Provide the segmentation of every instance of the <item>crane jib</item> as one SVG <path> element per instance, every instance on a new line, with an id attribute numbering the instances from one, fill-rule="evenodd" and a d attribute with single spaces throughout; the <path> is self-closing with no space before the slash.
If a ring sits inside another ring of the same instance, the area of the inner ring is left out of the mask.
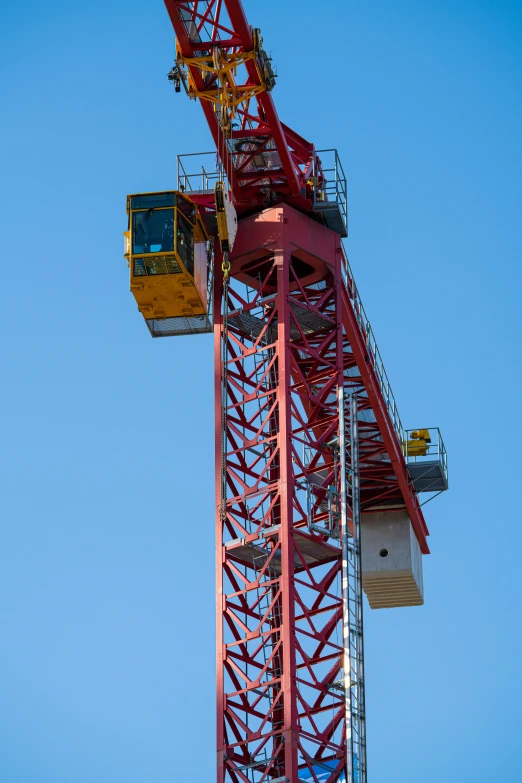
<path id="1" fill-rule="evenodd" d="M 280 122 L 271 93 L 275 80 L 275 75 L 258 31 L 252 29 L 248 23 L 240 0 L 180 2 L 176 0 L 164 0 L 177 38 L 176 66 L 186 72 L 189 95 L 200 102 L 230 184 L 235 204 L 265 205 L 276 200 L 307 200 L 307 183 L 310 177 L 314 146 Z M 309 197 L 309 212 L 312 207 Z"/>

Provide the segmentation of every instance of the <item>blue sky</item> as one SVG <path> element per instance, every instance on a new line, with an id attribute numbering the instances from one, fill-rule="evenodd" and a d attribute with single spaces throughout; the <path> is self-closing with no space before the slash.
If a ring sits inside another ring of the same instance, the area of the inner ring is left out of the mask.
<path id="1" fill-rule="evenodd" d="M 214 559 L 212 346 L 210 337 L 152 341 L 131 299 L 122 252 L 126 193 L 174 187 L 176 154 L 212 148 L 200 108 L 174 92 L 165 78 L 173 59 L 173 32 L 161 0 L 93 0 L 88 4 L 28 2 L 4 8 L 0 35 L 3 277 L 2 317 L 2 541 L 0 549 L 0 779 L 6 783 L 131 783 L 214 780 Z M 426 605 L 416 609 L 365 613 L 369 776 L 371 783 L 521 780 L 520 583 L 520 336 L 522 152 L 522 4 L 513 2 L 389 2 L 244 0 L 250 23 L 260 27 L 280 75 L 274 95 L 282 120 L 320 147 L 338 147 L 348 175 L 350 220 L 349 256 L 393 385 L 405 426 L 440 425 L 449 451 L 451 491 L 426 507 L 432 553 L 424 562 Z"/>

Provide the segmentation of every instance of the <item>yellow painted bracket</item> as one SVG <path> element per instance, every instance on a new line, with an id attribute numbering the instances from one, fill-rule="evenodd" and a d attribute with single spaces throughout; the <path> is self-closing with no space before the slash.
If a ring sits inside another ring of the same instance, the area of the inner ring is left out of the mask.
<path id="1" fill-rule="evenodd" d="M 211 58 L 207 56 L 199 57 L 184 57 L 177 44 L 177 56 L 176 61 L 178 65 L 184 65 L 188 71 L 188 93 L 190 98 L 204 100 L 230 109 L 233 115 L 235 107 L 249 100 L 256 95 L 267 90 L 266 81 L 263 73 L 261 72 L 255 50 L 237 53 L 227 54 L 216 47 Z M 260 83 L 256 85 L 235 85 L 235 78 L 238 67 L 249 61 L 254 61 Z M 196 87 L 191 72 L 191 68 L 197 68 L 202 75 L 214 75 L 218 81 L 219 86 L 213 88 L 201 90 Z"/>

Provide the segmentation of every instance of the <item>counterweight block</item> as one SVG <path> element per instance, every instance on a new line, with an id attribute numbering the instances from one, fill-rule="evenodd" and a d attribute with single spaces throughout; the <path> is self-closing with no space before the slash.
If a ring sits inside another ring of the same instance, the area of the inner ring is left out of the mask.
<path id="1" fill-rule="evenodd" d="M 405 511 L 363 513 L 361 529 L 362 585 L 372 609 L 422 605 L 424 601 L 423 597 L 422 554 L 408 515 Z"/>

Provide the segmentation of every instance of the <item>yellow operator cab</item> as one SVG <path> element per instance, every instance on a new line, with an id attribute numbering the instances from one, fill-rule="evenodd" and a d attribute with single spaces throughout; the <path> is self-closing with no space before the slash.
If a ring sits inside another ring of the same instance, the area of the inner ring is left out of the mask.
<path id="1" fill-rule="evenodd" d="M 125 240 L 125 255 L 130 271 L 130 289 L 153 337 L 208 332 L 213 331 L 208 308 L 208 281 L 207 234 L 197 207 L 191 199 L 177 191 L 127 195 L 128 232 L 124 232 Z"/>

